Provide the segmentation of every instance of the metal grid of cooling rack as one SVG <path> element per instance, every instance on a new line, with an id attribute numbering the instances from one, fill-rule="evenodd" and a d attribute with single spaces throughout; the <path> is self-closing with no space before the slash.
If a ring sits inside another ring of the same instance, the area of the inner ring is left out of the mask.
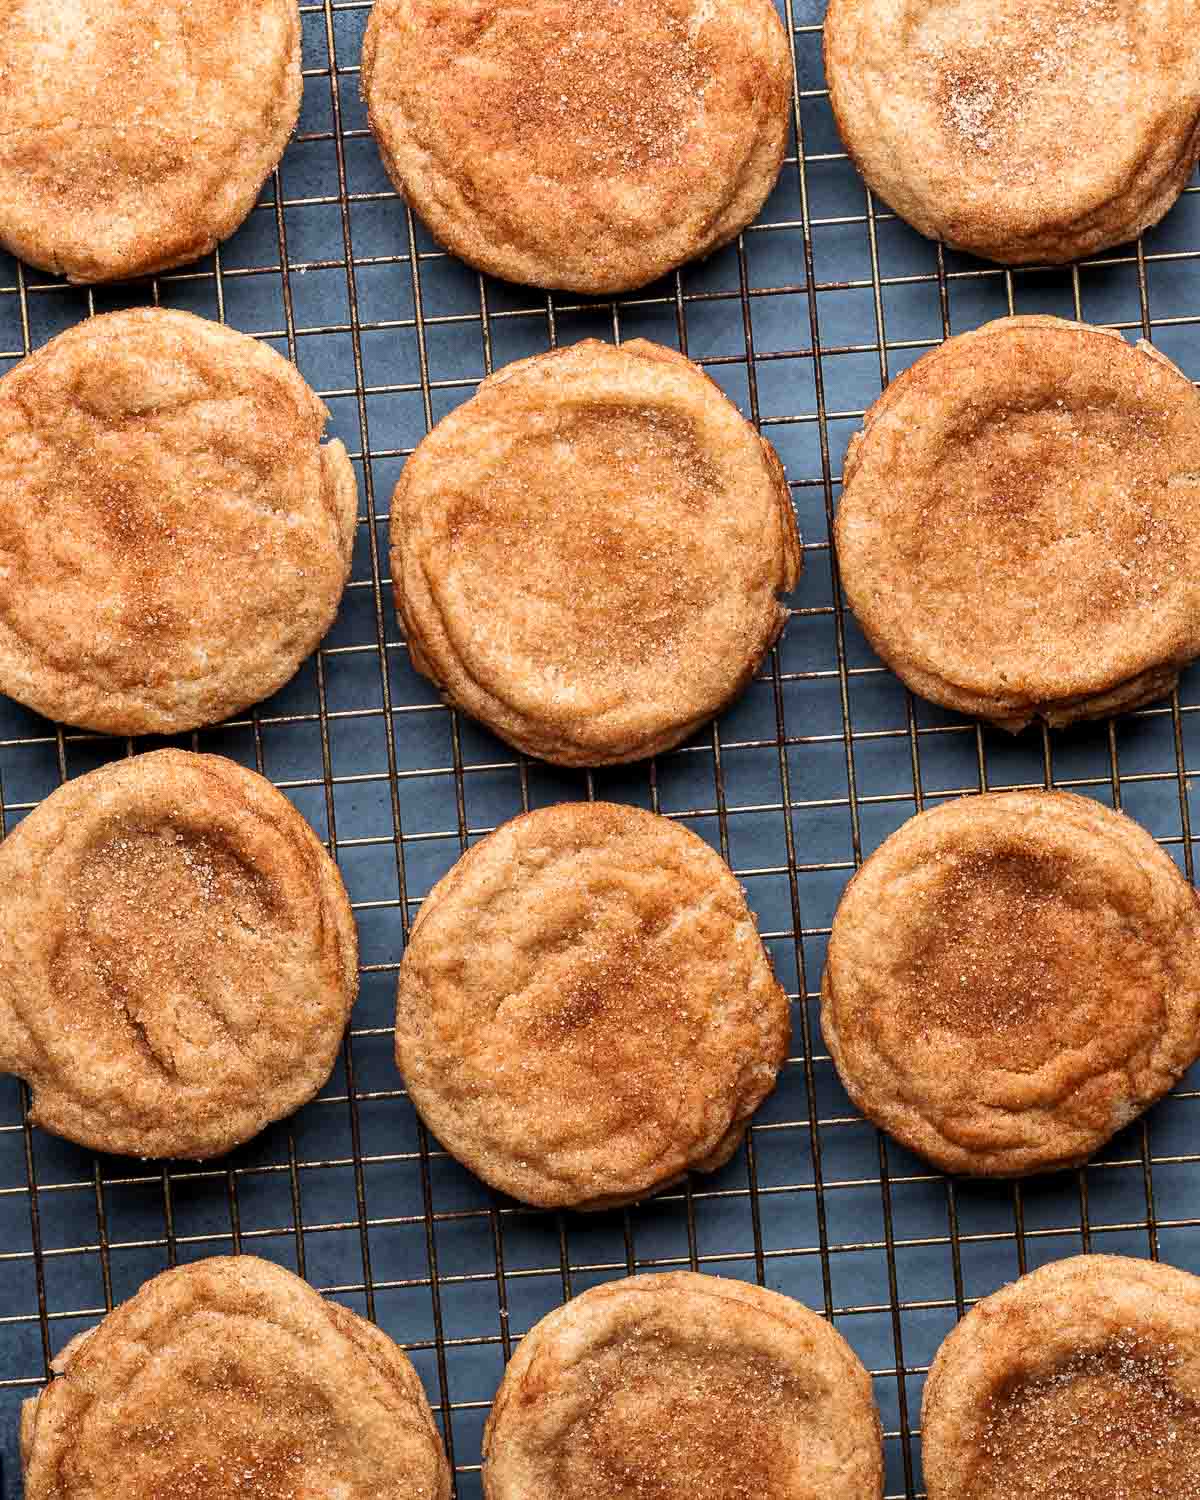
<path id="1" fill-rule="evenodd" d="M 515 1338 L 564 1297 L 631 1270 L 684 1266 L 760 1281 L 824 1310 L 872 1369 L 886 1427 L 889 1496 L 918 1496 L 921 1381 L 936 1346 L 965 1306 L 1028 1267 L 1085 1248 L 1158 1256 L 1200 1272 L 1200 1147 L 1195 1076 L 1082 1172 L 1016 1185 L 947 1181 L 864 1125 L 841 1091 L 821 1041 L 815 1000 L 832 909 L 855 864 L 912 812 L 945 796 L 1010 785 L 1069 786 L 1132 812 L 1193 875 L 1192 782 L 1200 763 L 1200 672 L 1190 672 L 1173 700 L 1105 725 L 1012 740 L 912 700 L 873 657 L 840 601 L 827 540 L 844 445 L 884 383 L 939 339 L 1005 312 L 1055 312 L 1151 337 L 1194 378 L 1200 377 L 1200 184 L 1144 242 L 1067 270 L 1004 272 L 932 247 L 868 199 L 841 151 L 823 90 L 819 0 L 779 0 L 797 47 L 796 142 L 760 222 L 715 259 L 615 303 L 569 299 L 485 281 L 440 252 L 391 191 L 365 127 L 356 74 L 367 0 L 303 3 L 306 92 L 299 133 L 249 223 L 208 262 L 131 287 L 75 291 L 0 257 L 0 369 L 88 313 L 153 301 L 223 319 L 280 347 L 322 393 L 359 469 L 363 507 L 352 582 L 328 642 L 291 685 L 248 717 L 179 742 L 234 757 L 270 776 L 328 839 L 352 893 L 362 938 L 363 991 L 335 1078 L 312 1105 L 222 1162 L 202 1165 L 94 1158 L 25 1125 L 23 1087 L 0 1080 L 0 1498 L 20 1494 L 15 1431 L 19 1403 L 45 1379 L 51 1354 L 163 1267 L 235 1249 L 275 1258 L 380 1325 L 412 1352 L 444 1429 L 462 1499 L 479 1494 L 479 1441 L 489 1402 Z M 406 453 L 494 365 L 588 335 L 619 339 L 637 334 L 680 346 L 708 370 L 780 448 L 805 536 L 806 569 L 787 634 L 741 702 L 689 745 L 646 766 L 579 776 L 521 760 L 477 727 L 446 712 L 407 662 L 386 579 L 387 499 Z M 391 993 L 406 930 L 420 899 L 469 841 L 522 808 L 593 795 L 633 801 L 684 820 L 725 854 L 744 884 L 795 1010 L 795 1052 L 740 1155 L 722 1172 L 629 1211 L 584 1219 L 533 1213 L 495 1197 L 441 1152 L 416 1121 L 391 1064 Z M 61 730 L 0 699 L 0 834 L 61 782 L 136 746 Z"/>

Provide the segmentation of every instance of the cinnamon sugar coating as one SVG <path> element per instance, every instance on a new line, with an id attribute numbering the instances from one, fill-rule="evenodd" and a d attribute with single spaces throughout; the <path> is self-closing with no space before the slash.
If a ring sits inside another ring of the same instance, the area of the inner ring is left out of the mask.
<path id="1" fill-rule="evenodd" d="M 1170 210 L 1200 157 L 1200 7 L 1195 0 L 830 0 L 825 22 L 825 57 L 831 104 L 845 145 L 869 186 L 918 231 L 963 250 L 1004 263 L 1068 261 L 1132 239 Z"/>
<path id="2" fill-rule="evenodd" d="M 918 815 L 885 841 L 850 882 L 835 916 L 822 988 L 822 1031 L 843 1083 L 857 1107 L 896 1138 L 946 1171 L 1011 1177 L 1081 1163 L 1140 1112 L 1167 1092 L 1200 1054 L 1200 900 L 1166 853 L 1133 821 L 1092 800 L 1065 793 L 1013 792 L 963 798 Z"/>
<path id="3" fill-rule="evenodd" d="M 0 380 L 0 690 L 50 718 L 115 734 L 173 733 L 218 721 L 283 687 L 330 627 L 347 580 L 357 516 L 357 483 L 342 443 L 321 443 L 328 413 L 292 364 L 257 340 L 184 312 L 140 308 L 87 319 L 19 363 Z"/>
<path id="4" fill-rule="evenodd" d="M 893 382 L 871 409 L 847 453 L 835 533 L 840 573 L 848 600 L 873 647 L 916 694 L 1015 731 L 1037 717 L 1058 726 L 1138 706 L 1170 692 L 1183 665 L 1200 655 L 1200 575 L 1191 562 L 1200 544 L 1200 394 L 1177 368 L 1145 341 L 1133 347 L 1115 333 L 1049 317 L 1004 318 L 945 342 Z"/>
<path id="5" fill-rule="evenodd" d="M 33 1089 L 31 1122 L 95 1150 L 142 1156 L 210 1157 L 226 1152 L 312 1098 L 331 1073 L 357 989 L 357 941 L 351 909 L 336 866 L 293 805 L 265 779 L 223 758 L 164 749 L 107 766 L 66 783 L 23 820 L 0 845 L 0 1069 L 23 1076 Z"/>
<path id="6" fill-rule="evenodd" d="M 296 0 L 23 0 L 0 9 L 0 244 L 35 266 L 87 283 L 144 275 L 196 260 L 233 232 L 253 207 L 264 182 L 279 161 L 297 120 L 302 96 L 300 15 Z"/>
<path id="7" fill-rule="evenodd" d="M 484 1500 L 729 1500 L 878 1500 L 884 1490 L 880 1423 L 868 1374 L 840 1333 L 793 1299 L 738 1281 L 685 1272 L 638 1276 L 597 1286 L 548 1315 L 525 1336 L 509 1364 L 484 1435 Z"/>
<path id="8" fill-rule="evenodd" d="M 25 1403 L 20 1430 L 25 1500 L 108 1500 L 117 1493 L 149 1500 L 310 1500 L 335 1495 L 340 1500 L 450 1500 L 451 1475 L 420 1378 L 403 1352 L 372 1323 L 320 1296 L 291 1272 L 254 1256 L 212 1257 L 161 1273 L 58 1356 L 49 1387 Z"/>
<path id="9" fill-rule="evenodd" d="M 693 833 L 653 813 L 607 803 L 568 803 L 517 817 L 471 848 L 425 899 L 401 965 L 396 1016 L 396 1061 L 415 1106 L 443 1146 L 491 1185 L 535 1206 L 597 1209 L 633 1201 L 677 1181 L 688 1169 L 713 1170 L 731 1158 L 785 1058 L 790 1027 L 786 997 L 776 980 L 739 885 L 718 855 Z"/>
<path id="10" fill-rule="evenodd" d="M 1178 1500 L 1194 1500 L 1200 1485 L 1200 1279 L 1168 1265 L 1126 1257 L 1083 1255 L 1045 1265 L 975 1305 L 939 1349 L 926 1384 L 922 1417 L 922 1451 L 929 1500 Z"/>
<path id="11" fill-rule="evenodd" d="M 440 686 L 447 699 L 526 752 L 563 765 L 599 765 L 639 759 L 679 744 L 741 692 L 788 617 L 777 595 L 795 586 L 802 562 L 787 482 L 774 451 L 699 369 L 677 352 L 639 339 L 617 347 L 589 339 L 565 350 L 517 362 L 483 382 L 477 395 L 440 422 L 406 463 L 392 502 L 391 574 L 414 665 Z"/>
<path id="12" fill-rule="evenodd" d="M 362 81 L 370 121 L 390 177 L 440 241 L 469 264 L 512 281 L 591 293 L 637 288 L 732 239 L 754 217 L 776 182 L 786 146 L 792 98 L 792 49 L 771 0 L 597 0 L 584 7 L 567 0 L 376 0 L 363 44 Z"/>

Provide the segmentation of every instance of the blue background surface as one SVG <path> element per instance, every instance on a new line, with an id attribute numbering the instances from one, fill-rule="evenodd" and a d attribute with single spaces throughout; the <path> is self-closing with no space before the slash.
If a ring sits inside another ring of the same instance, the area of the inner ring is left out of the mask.
<path id="1" fill-rule="evenodd" d="M 491 283 L 441 253 L 389 187 L 357 93 L 366 3 L 326 3 L 304 10 L 306 97 L 299 133 L 250 221 L 210 260 L 149 282 L 86 292 L 0 258 L 0 370 L 87 314 L 155 301 L 225 320 L 290 354 L 325 399 L 359 470 L 362 509 L 352 583 L 326 645 L 289 686 L 246 718 L 178 741 L 262 769 L 330 841 L 354 900 L 362 940 L 363 989 L 340 1065 L 319 1100 L 221 1163 L 167 1165 L 93 1156 L 23 1125 L 24 1089 L 0 1078 L 0 1497 L 20 1494 L 15 1432 L 20 1402 L 45 1380 L 48 1356 L 165 1266 L 236 1249 L 273 1258 L 379 1324 L 413 1353 L 451 1448 L 460 1500 L 479 1495 L 479 1438 L 512 1342 L 566 1296 L 634 1270 L 682 1266 L 762 1282 L 826 1313 L 873 1371 L 887 1435 L 888 1495 L 920 1494 L 919 1409 L 924 1373 L 939 1342 L 966 1306 L 1029 1267 L 1088 1248 L 1164 1259 L 1200 1273 L 1200 1074 L 1121 1135 L 1086 1170 L 1013 1185 L 949 1181 L 873 1131 L 848 1104 L 821 1041 L 816 998 L 831 914 L 855 865 L 919 807 L 984 788 L 1057 784 L 1123 808 L 1149 827 L 1191 877 L 1196 769 L 1200 769 L 1200 671 L 1187 672 L 1177 697 L 1110 723 L 1012 739 L 911 699 L 866 646 L 835 585 L 828 539 L 845 446 L 885 382 L 944 337 L 1008 312 L 1059 313 L 1146 336 L 1200 380 L 1200 182 L 1141 244 L 1068 269 L 1004 271 L 930 245 L 871 200 L 841 150 L 823 88 L 819 0 L 780 4 L 796 40 L 799 142 L 757 224 L 716 258 L 612 303 Z M 686 348 L 774 442 L 786 464 L 805 541 L 805 568 L 788 631 L 743 699 L 688 746 L 649 764 L 587 776 L 524 761 L 476 725 L 449 714 L 410 665 L 387 588 L 388 499 L 406 454 L 494 366 L 587 336 L 652 338 Z M 794 1008 L 794 1053 L 744 1148 L 724 1171 L 629 1211 L 581 1219 L 527 1211 L 489 1192 L 424 1134 L 398 1084 L 390 1039 L 396 966 L 418 902 L 468 843 L 523 808 L 592 795 L 638 803 L 679 818 L 724 853 L 743 882 Z M 64 731 L 0 698 L 0 824 L 9 830 L 62 780 L 132 751 L 130 743 Z"/>

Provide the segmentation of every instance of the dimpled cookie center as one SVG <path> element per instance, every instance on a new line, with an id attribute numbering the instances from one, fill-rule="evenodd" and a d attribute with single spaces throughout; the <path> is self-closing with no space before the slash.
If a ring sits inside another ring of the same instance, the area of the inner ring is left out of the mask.
<path id="1" fill-rule="evenodd" d="M 464 1057 L 450 1076 L 463 1127 L 487 1153 L 565 1185 L 586 1199 L 628 1193 L 665 1180 L 714 1148 L 725 1134 L 747 1064 L 759 1063 L 761 1042 L 741 1020 L 750 955 L 735 939 L 736 892 L 708 889 L 670 852 L 662 865 L 645 861 L 637 843 L 620 842 L 603 861 L 563 852 L 534 871 L 526 865 L 513 892 L 500 892 L 488 908 L 468 961 L 446 957 L 449 994 L 461 993 Z"/>
<path id="2" fill-rule="evenodd" d="M 1098 82 L 1133 71 L 1137 61 L 1127 15 L 1128 0 L 1008 0 L 981 6 L 973 0 L 966 4 L 929 4 L 913 48 L 923 77 L 929 81 L 936 117 L 952 146 L 970 159 L 985 160 L 988 173 L 1023 179 L 1034 166 L 1043 171 L 1054 164 L 1056 153 L 1055 121 L 1077 132 L 1080 112 L 1089 110 Z"/>
<path id="3" fill-rule="evenodd" d="M 710 598 L 721 589 L 721 562 L 705 546 L 705 521 L 723 499 L 719 476 L 700 452 L 689 422 L 651 407 L 632 409 L 594 405 L 567 411 L 551 433 L 516 440 L 501 465 L 496 465 L 449 510 L 450 566 L 477 611 L 503 620 L 503 648 L 543 673 L 619 687 L 630 671 L 669 667 L 697 600 Z"/>
<path id="4" fill-rule="evenodd" d="M 585 6 L 572 3 L 490 6 L 472 35 L 462 36 L 465 59 L 451 75 L 460 82 L 464 66 L 482 87 L 471 108 L 481 113 L 481 136 L 519 154 L 530 178 L 566 179 L 591 173 L 632 174 L 665 167 L 678 158 L 703 107 L 705 83 L 711 72 L 698 42 L 693 0 L 596 0 Z M 445 106 L 461 110 L 458 96 Z"/>
<path id="5" fill-rule="evenodd" d="M 277 925 L 276 899 L 270 882 L 243 862 L 235 849 L 215 835 L 204 836 L 161 826 L 114 832 L 91 847 L 73 883 L 68 908 L 72 923 L 53 957 L 54 991 L 63 1011 L 59 1021 L 71 1030 L 84 1025 L 93 1037 L 123 1050 L 131 1047 L 152 1070 L 202 1086 L 207 1082 L 210 1051 L 249 1042 L 237 1020 L 255 1009 L 255 989 L 268 978 L 257 950 L 260 936 L 267 940 Z"/>
<path id="6" fill-rule="evenodd" d="M 138 1500 L 304 1500 L 339 1492 L 319 1485 L 323 1475 L 332 1487 L 345 1475 L 346 1465 L 339 1432 L 324 1396 L 294 1368 L 277 1371 L 238 1356 L 209 1354 L 192 1346 L 181 1385 L 165 1382 L 150 1390 L 132 1392 L 126 1410 L 117 1410 L 121 1440 L 113 1461 L 120 1465 L 123 1488 Z"/>
<path id="7" fill-rule="evenodd" d="M 684 1345 L 650 1331 L 625 1335 L 575 1369 L 586 1400 L 582 1417 L 558 1447 L 550 1494 L 578 1500 L 755 1500 L 777 1494 L 803 1496 L 804 1447 L 820 1440 L 804 1428 L 817 1422 L 813 1393 L 795 1376 L 765 1355 L 723 1349 L 715 1344 Z"/>
<path id="8" fill-rule="evenodd" d="M 981 1444 L 981 1462 L 966 1500 L 1195 1500 L 1200 1494 L 1200 1405 L 1175 1384 L 1175 1373 L 1185 1361 L 1173 1345 L 1148 1343 L 1131 1330 L 1099 1350 L 1076 1354 L 1051 1375 L 1016 1385 L 989 1402 Z"/>
<path id="9" fill-rule="evenodd" d="M 522 993 L 505 1002 L 501 1014 L 506 1055 L 499 1074 L 523 1111 L 531 1111 L 537 1120 L 539 1143 L 576 1144 L 581 1129 L 589 1144 L 597 1144 L 612 1130 L 650 1131 L 657 1140 L 670 1131 L 679 1090 L 675 1072 L 689 1035 L 705 1027 L 706 1017 L 682 995 L 676 976 L 688 958 L 663 930 L 671 915 L 665 902 L 660 916 L 645 911 L 640 917 L 598 906 L 594 922 L 563 933 L 558 945 L 546 944 L 546 962 Z"/>
<path id="10" fill-rule="evenodd" d="M 1172 449 L 1155 410 L 1130 407 L 1127 401 L 1089 404 L 1081 411 L 1058 400 L 1026 409 L 1014 404 L 968 412 L 942 439 L 937 467 L 909 534 L 895 540 L 905 564 L 914 570 L 914 615 L 955 653 L 991 659 L 1002 677 L 1006 669 L 1019 674 L 1021 662 L 1061 656 L 1063 634 L 1112 627 L 1114 616 L 1149 607 L 1186 570 L 1197 488 L 1180 482 Z"/>
<path id="11" fill-rule="evenodd" d="M 942 855 L 927 889 L 920 895 L 903 979 L 915 1024 L 943 1029 L 968 1041 L 980 1054 L 1014 1067 L 1040 1065 L 1048 1052 L 1085 1043 L 1105 1022 L 1114 997 L 1107 975 L 1117 973 L 1130 939 L 1103 904 L 1071 899 L 1071 872 L 1067 863 L 1017 846 L 993 852 Z M 1129 982 L 1136 960 L 1120 970 Z"/>

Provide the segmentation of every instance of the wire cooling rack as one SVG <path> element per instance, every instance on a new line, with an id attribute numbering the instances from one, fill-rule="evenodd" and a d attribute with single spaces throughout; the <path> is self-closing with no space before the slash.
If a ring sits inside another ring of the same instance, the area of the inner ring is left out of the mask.
<path id="1" fill-rule="evenodd" d="M 152 301 L 223 319 L 286 352 L 323 396 L 359 470 L 362 508 L 352 582 L 332 634 L 294 682 L 248 717 L 177 742 L 234 758 L 269 775 L 328 840 L 350 888 L 362 937 L 363 990 L 336 1074 L 317 1101 L 224 1161 L 202 1165 L 96 1158 L 24 1124 L 25 1091 L 0 1079 L 0 1496 L 18 1496 L 18 1404 L 45 1380 L 51 1354 L 164 1267 L 238 1250 L 274 1259 L 377 1323 L 412 1352 L 443 1426 L 461 1500 L 479 1495 L 479 1442 L 489 1403 L 515 1339 L 568 1295 L 635 1270 L 682 1266 L 765 1283 L 826 1313 L 872 1369 L 885 1424 L 889 1496 L 920 1495 L 919 1412 L 923 1375 L 939 1342 L 968 1304 L 1035 1264 L 1090 1248 L 1165 1259 L 1200 1272 L 1200 1146 L 1196 1075 L 1082 1171 L 1016 1185 L 948 1181 L 865 1125 L 842 1092 L 820 1038 L 816 998 L 832 910 L 855 865 L 913 812 L 948 796 L 1013 785 L 1070 787 L 1132 813 L 1193 875 L 1193 778 L 1200 763 L 1200 672 L 1187 673 L 1177 697 L 1108 724 L 1012 739 L 912 700 L 867 648 L 837 590 L 827 536 L 845 444 L 885 382 L 944 337 L 1010 311 L 1057 313 L 1150 337 L 1194 379 L 1200 376 L 1200 184 L 1143 243 L 1068 269 L 1005 271 L 933 247 L 869 199 L 841 150 L 824 92 L 820 27 L 825 0 L 780 0 L 797 47 L 796 141 L 769 205 L 737 245 L 638 294 L 599 303 L 487 282 L 441 253 L 390 190 L 357 97 L 365 2 L 304 4 L 305 104 L 298 135 L 249 223 L 208 262 L 129 287 L 75 291 L 0 256 L 0 369 L 88 314 Z M 587 776 L 524 761 L 475 725 L 448 713 L 407 661 L 385 574 L 387 503 L 406 453 L 495 366 L 585 336 L 658 338 L 697 359 L 780 449 L 804 532 L 806 568 L 787 633 L 741 702 L 684 748 L 647 765 Z M 534 1213 L 495 1196 L 446 1156 L 418 1125 L 391 1062 L 394 973 L 418 902 L 470 841 L 521 809 L 591 795 L 631 801 L 679 818 L 722 851 L 743 882 L 794 1008 L 795 1051 L 743 1150 L 725 1170 L 629 1211 L 585 1218 Z M 11 828 L 62 780 L 152 745 L 66 732 L 0 699 L 0 832 Z"/>

